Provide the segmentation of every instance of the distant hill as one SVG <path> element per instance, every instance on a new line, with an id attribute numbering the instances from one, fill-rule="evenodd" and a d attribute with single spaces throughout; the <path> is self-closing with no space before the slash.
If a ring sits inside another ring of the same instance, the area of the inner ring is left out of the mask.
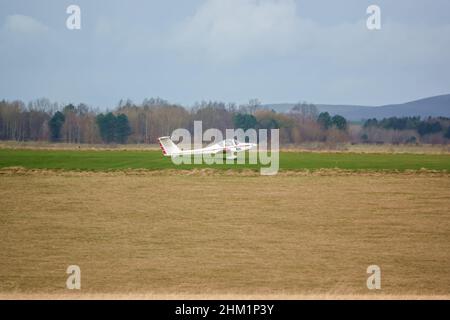
<path id="1" fill-rule="evenodd" d="M 368 106 L 350 105 L 338 105 L 316 104 L 320 112 L 328 112 L 332 115 L 339 114 L 352 121 L 359 121 L 364 119 L 375 118 L 381 119 L 382 118 L 397 116 L 397 117 L 410 116 L 421 116 L 422 118 L 430 116 L 437 117 L 437 116 L 450 117 L 450 94 L 443 95 L 426 98 L 401 104 L 395 104 L 372 107 Z M 278 112 L 288 112 L 296 104 L 287 103 L 283 104 L 271 104 L 263 105 L 263 108 L 272 109 Z"/>

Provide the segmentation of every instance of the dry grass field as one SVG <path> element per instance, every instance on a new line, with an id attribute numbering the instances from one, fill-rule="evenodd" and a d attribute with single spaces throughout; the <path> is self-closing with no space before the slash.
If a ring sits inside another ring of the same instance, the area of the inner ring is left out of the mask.
<path id="1" fill-rule="evenodd" d="M 20 173 L 4 171 L 0 176 L 0 296 L 4 298 L 25 296 L 32 297 L 198 297 L 326 297 L 450 297 L 450 177 L 448 173 L 381 173 L 321 172 L 269 177 L 219 174 L 179 174 L 168 171 L 161 173 L 24 171 Z M 382 289 L 375 293 L 366 288 L 366 267 L 372 264 L 380 265 L 382 272 Z M 81 292 L 65 290 L 66 269 L 71 263 L 81 267 Z"/>

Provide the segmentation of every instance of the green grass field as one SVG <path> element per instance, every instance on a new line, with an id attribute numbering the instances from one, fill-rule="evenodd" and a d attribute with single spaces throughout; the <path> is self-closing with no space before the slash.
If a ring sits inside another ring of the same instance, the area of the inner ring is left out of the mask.
<path id="1" fill-rule="evenodd" d="M 260 165 L 238 165 L 226 164 L 220 165 L 216 164 L 210 165 L 174 165 L 169 157 L 163 157 L 160 151 L 108 151 L 104 150 L 94 151 L 62 150 L 35 150 L 13 149 L 0 149 L 0 168 L 20 166 L 25 168 L 36 169 L 91 170 L 95 171 L 129 169 L 148 169 L 152 170 L 173 169 L 209 168 L 224 169 L 259 169 Z M 357 153 L 320 153 L 298 152 L 280 152 L 280 170 L 302 170 L 306 169 L 313 170 L 327 168 L 334 168 L 350 170 L 418 170 L 423 168 L 431 170 L 445 170 L 450 171 L 450 155 L 446 154 L 439 155 L 435 154 L 415 154 Z"/>

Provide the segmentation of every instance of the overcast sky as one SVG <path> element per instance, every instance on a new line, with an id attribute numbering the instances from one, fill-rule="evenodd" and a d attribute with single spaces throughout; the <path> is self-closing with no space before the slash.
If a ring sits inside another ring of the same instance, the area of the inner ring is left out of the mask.
<path id="1" fill-rule="evenodd" d="M 257 97 L 264 103 L 274 103 L 304 101 L 319 103 L 375 105 L 398 103 L 434 95 L 450 93 L 450 0 L 340 0 L 188 0 L 132 0 L 122 1 L 102 0 L 42 1 L 0 0 L 0 98 L 29 100 L 45 96 L 57 102 L 86 103 L 93 106 L 114 107 L 122 97 L 141 103 L 145 97 L 160 97 L 176 103 L 191 105 L 196 101 L 209 100 L 243 103 Z M 371 31 L 366 28 L 366 8 L 374 3 L 381 8 L 381 30 Z M 81 30 L 67 30 L 66 25 L 66 9 L 72 3 L 81 7 Z"/>

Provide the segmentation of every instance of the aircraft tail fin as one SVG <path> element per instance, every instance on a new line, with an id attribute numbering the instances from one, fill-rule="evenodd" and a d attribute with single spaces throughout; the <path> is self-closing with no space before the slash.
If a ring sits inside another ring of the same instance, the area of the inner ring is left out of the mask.
<path id="1" fill-rule="evenodd" d="M 171 137 L 165 136 L 167 137 L 162 137 L 158 138 L 160 146 L 165 157 L 166 156 L 171 156 L 174 154 L 181 152 L 181 151 L 174 143 L 170 138 Z"/>

